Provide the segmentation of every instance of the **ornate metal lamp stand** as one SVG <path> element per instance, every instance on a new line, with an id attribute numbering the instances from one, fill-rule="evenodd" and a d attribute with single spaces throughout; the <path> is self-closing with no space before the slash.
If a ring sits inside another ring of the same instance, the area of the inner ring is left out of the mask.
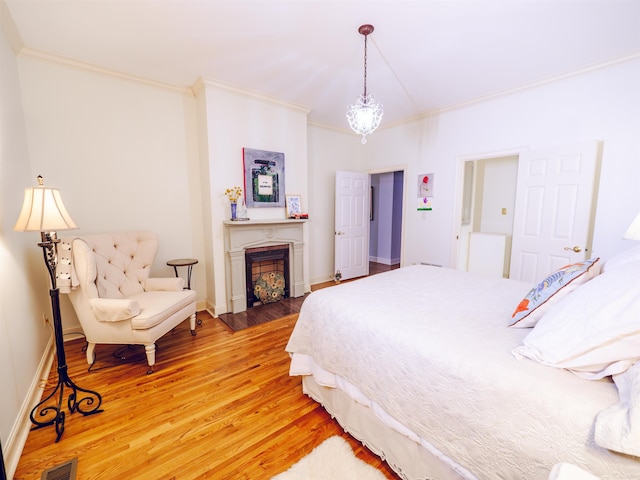
<path id="1" fill-rule="evenodd" d="M 55 272 L 57 260 L 57 244 L 60 240 L 56 238 L 55 232 L 49 233 L 41 232 L 42 242 L 37 243 L 43 250 L 44 260 L 50 276 L 51 284 L 50 294 L 53 318 L 57 360 L 58 382 L 54 390 L 31 411 L 30 418 L 34 425 L 33 430 L 55 424 L 56 435 L 56 444 L 64 431 L 65 413 L 63 409 L 64 390 L 67 386 L 71 391 L 67 398 L 67 406 L 70 414 L 77 411 L 85 416 L 101 412 L 102 396 L 97 392 L 81 388 L 74 383 L 68 375 L 64 345 L 59 300 L 59 291 L 56 280 Z"/>

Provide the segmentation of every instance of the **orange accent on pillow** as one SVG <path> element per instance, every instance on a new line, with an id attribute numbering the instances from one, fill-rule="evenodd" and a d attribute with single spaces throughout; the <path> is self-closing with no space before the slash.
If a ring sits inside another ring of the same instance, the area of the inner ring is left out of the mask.
<path id="1" fill-rule="evenodd" d="M 529 303 L 529 299 L 524 298 L 518 305 L 516 309 L 512 315 L 512 318 L 516 316 L 516 314 L 517 314 L 522 311 L 526 311 L 528 308 Z"/>

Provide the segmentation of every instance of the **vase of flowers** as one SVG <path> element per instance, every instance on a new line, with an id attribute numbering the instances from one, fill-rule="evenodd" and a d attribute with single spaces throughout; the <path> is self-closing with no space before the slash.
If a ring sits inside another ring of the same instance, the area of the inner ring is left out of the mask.
<path id="1" fill-rule="evenodd" d="M 227 188 L 225 192 L 226 197 L 229 199 L 231 207 L 231 220 L 236 220 L 237 216 L 237 204 L 238 200 L 242 195 L 242 190 L 240 186 L 236 186 L 231 188 Z"/>

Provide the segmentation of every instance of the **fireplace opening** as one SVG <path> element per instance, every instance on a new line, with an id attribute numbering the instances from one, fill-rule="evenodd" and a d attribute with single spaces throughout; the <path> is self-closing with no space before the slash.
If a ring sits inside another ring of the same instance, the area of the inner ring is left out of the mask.
<path id="1" fill-rule="evenodd" d="M 289 277 L 289 248 L 288 244 L 245 249 L 246 283 L 247 288 L 246 295 L 248 309 L 256 305 L 275 302 L 290 296 Z"/>

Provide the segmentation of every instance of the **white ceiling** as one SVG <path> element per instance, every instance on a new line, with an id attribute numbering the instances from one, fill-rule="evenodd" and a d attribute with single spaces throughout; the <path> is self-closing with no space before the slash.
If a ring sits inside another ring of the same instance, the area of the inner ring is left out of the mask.
<path id="1" fill-rule="evenodd" d="M 359 25 L 370 22 L 375 28 L 368 45 L 368 90 L 385 108 L 384 125 L 573 72 L 640 53 L 640 0 L 429 0 L 415 1 L 199 0 L 4 0 L 26 48 L 178 86 L 192 86 L 200 76 L 309 108 L 311 121 L 346 129 L 345 109 L 363 90 L 364 37 L 357 32 Z"/>

